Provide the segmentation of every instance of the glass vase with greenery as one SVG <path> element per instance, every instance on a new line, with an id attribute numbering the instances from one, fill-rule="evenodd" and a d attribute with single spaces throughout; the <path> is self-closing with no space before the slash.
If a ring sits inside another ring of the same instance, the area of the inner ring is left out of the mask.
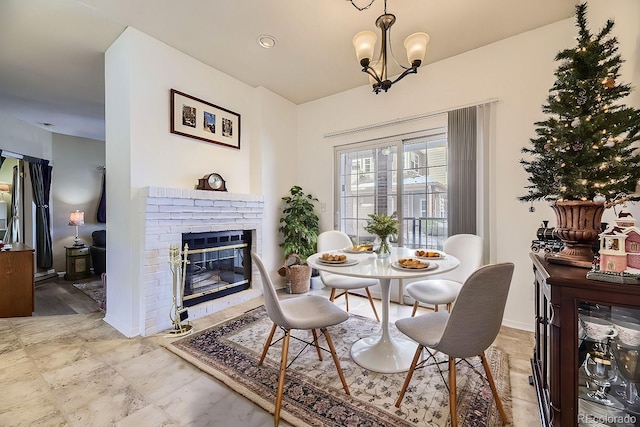
<path id="1" fill-rule="evenodd" d="M 389 241 L 389 237 L 398 234 L 398 223 L 396 218 L 385 214 L 369 214 L 370 219 L 368 220 L 364 230 L 376 236 L 380 241 L 380 245 L 375 248 L 375 252 L 381 257 L 386 257 L 390 255 L 391 250 Z"/>

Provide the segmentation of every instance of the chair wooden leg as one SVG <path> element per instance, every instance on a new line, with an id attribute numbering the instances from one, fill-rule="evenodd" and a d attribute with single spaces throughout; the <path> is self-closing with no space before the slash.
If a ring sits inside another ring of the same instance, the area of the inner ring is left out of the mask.
<path id="1" fill-rule="evenodd" d="M 260 359 L 258 365 L 261 366 L 265 358 L 272 341 L 274 335 L 277 327 L 275 323 L 274 323 L 267 339 Z"/>
<path id="2" fill-rule="evenodd" d="M 434 307 L 434 312 L 438 312 L 439 310 L 439 305 L 435 304 Z"/>
<path id="3" fill-rule="evenodd" d="M 419 302 L 417 301 L 414 302 L 414 303 L 412 312 L 411 317 L 415 317 L 415 315 L 419 306 Z"/>
<path id="4" fill-rule="evenodd" d="M 333 303 L 336 297 L 336 288 L 332 288 L 329 300 Z"/>
<path id="5" fill-rule="evenodd" d="M 496 386 L 487 361 L 484 352 L 480 355 L 482 362 L 493 396 L 502 420 L 503 425 L 507 425 L 507 417 L 500 398 L 498 394 Z"/>
<path id="6" fill-rule="evenodd" d="M 375 317 L 378 322 L 380 322 L 372 296 L 370 291 L 368 287 L 364 289 L 365 290 L 367 294 L 368 298 L 374 313 Z"/>
<path id="7" fill-rule="evenodd" d="M 314 342 L 313 342 L 316 348 L 317 353 L 320 361 L 322 361 L 323 360 L 320 347 L 319 348 L 318 341 L 318 335 L 316 329 L 312 329 L 313 339 L 314 337 Z"/>
<path id="8" fill-rule="evenodd" d="M 419 344 L 411 364 L 409 371 L 406 376 L 405 381 L 401 390 L 398 398 L 395 404 L 395 406 L 399 408 L 407 389 L 420 357 L 422 353 L 424 347 Z"/>
<path id="9" fill-rule="evenodd" d="M 324 335 L 329 347 L 334 363 L 336 367 L 345 392 L 347 395 L 351 395 L 345 378 L 334 346 L 327 329 L 321 329 Z"/>
<path id="10" fill-rule="evenodd" d="M 449 302 L 446 306 L 448 312 L 451 312 L 452 306 L 451 302 L 450 304 Z"/>
<path id="11" fill-rule="evenodd" d="M 345 291 L 344 296 L 345 297 L 346 309 L 347 313 L 349 310 L 349 302 L 348 298 L 349 292 L 347 291 Z"/>
<path id="12" fill-rule="evenodd" d="M 285 335 L 282 348 L 282 356 L 281 360 L 280 369 L 279 379 L 277 391 L 274 414 L 274 425 L 278 427 L 280 416 L 280 412 L 282 401 L 286 367 L 287 366 L 288 350 L 290 338 L 290 331 L 288 328 L 285 332 Z"/>
<path id="13" fill-rule="evenodd" d="M 456 376 L 456 369 L 455 358 L 449 356 L 449 401 L 450 409 L 451 427 L 457 427 L 458 423 L 457 410 L 457 405 L 456 401 L 457 399 Z"/>

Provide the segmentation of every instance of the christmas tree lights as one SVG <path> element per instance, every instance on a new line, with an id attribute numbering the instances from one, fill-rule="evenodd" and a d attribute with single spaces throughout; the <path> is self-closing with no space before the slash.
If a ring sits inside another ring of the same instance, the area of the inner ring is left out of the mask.
<path id="1" fill-rule="evenodd" d="M 612 201 L 624 194 L 627 200 L 640 200 L 639 196 L 626 196 L 634 192 L 640 179 L 640 154 L 633 144 L 640 139 L 640 110 L 622 105 L 618 101 L 631 93 L 631 85 L 618 82 L 623 61 L 617 49 L 618 40 L 610 34 L 615 23 L 610 19 L 599 33 L 593 35 L 587 27 L 586 12 L 586 3 L 576 5 L 577 26 L 579 30 L 576 47 L 560 51 L 555 58 L 560 64 L 554 74 L 557 78 L 549 92 L 546 103 L 541 108 L 548 116 L 547 120 L 535 122 L 537 137 L 529 139 L 533 147 L 523 147 L 522 152 L 531 156 L 527 159 L 521 159 L 520 163 L 529 174 L 528 194 L 518 198 L 522 201 L 547 200 L 594 200 L 616 204 Z"/>

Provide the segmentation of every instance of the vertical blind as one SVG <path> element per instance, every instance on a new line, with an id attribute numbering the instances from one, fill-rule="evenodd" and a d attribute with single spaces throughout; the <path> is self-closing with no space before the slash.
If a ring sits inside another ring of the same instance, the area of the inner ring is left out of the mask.
<path id="1" fill-rule="evenodd" d="M 449 164 L 456 166 L 448 168 L 449 180 L 448 194 L 449 202 L 448 217 L 449 235 L 462 234 L 476 234 L 476 199 L 477 135 L 476 106 L 450 111 L 448 115 L 448 150 Z"/>

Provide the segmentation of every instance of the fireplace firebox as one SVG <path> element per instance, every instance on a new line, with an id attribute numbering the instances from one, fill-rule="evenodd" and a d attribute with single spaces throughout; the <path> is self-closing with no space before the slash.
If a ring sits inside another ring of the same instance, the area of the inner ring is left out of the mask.
<path id="1" fill-rule="evenodd" d="M 183 306 L 190 307 L 203 302 L 222 297 L 251 288 L 251 282 L 251 230 L 246 230 L 197 233 L 182 234 L 182 245 L 188 262 L 186 266 L 183 302 Z"/>

